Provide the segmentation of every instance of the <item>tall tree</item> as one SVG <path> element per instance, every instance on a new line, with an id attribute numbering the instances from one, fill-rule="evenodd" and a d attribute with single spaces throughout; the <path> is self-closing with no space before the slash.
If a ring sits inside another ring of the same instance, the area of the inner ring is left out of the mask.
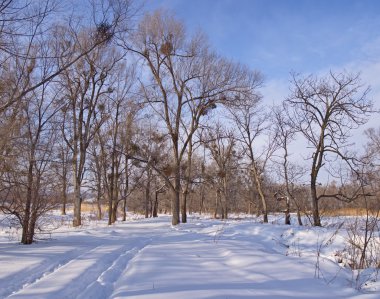
<path id="1" fill-rule="evenodd" d="M 64 141 L 61 139 L 56 142 L 55 150 L 57 153 L 57 159 L 56 163 L 54 163 L 53 167 L 56 175 L 59 181 L 57 184 L 57 188 L 61 189 L 60 190 L 61 206 L 61 214 L 66 216 L 66 209 L 68 202 L 68 191 L 70 187 L 69 176 L 70 178 L 70 163 L 71 157 L 69 148 L 66 145 Z"/>
<path id="2" fill-rule="evenodd" d="M 266 166 L 276 147 L 275 138 L 271 135 L 271 131 L 269 130 L 268 113 L 264 111 L 261 105 L 261 96 L 257 94 L 246 99 L 245 103 L 239 106 L 230 109 L 231 115 L 238 132 L 237 139 L 241 145 L 247 158 L 251 181 L 254 188 L 259 195 L 262 207 L 263 215 L 263 220 L 266 224 L 268 221 L 268 211 L 267 202 L 264 190 L 263 179 Z M 263 136 L 267 136 L 267 141 L 263 145 Z"/>
<path id="3" fill-rule="evenodd" d="M 292 75 L 292 87 L 291 92 L 285 103 L 291 107 L 290 113 L 290 117 L 295 128 L 305 137 L 312 152 L 310 158 L 311 162 L 310 171 L 310 188 L 313 218 L 313 224 L 316 226 L 321 226 L 320 216 L 318 203 L 320 199 L 328 196 L 325 194 L 318 195 L 317 190 L 317 181 L 322 168 L 332 160 L 328 157 L 333 157 L 346 163 L 348 167 L 355 171 L 355 157 L 348 150 L 351 131 L 366 123 L 368 116 L 372 109 L 372 103 L 367 97 L 369 90 L 368 88 L 364 88 L 360 80 L 359 74 L 341 73 L 335 73 L 331 72 L 325 76 L 319 77 L 311 75 L 306 77 L 302 77 L 297 75 Z M 330 194 L 329 197 L 339 197 L 343 194 Z"/>
<path id="4" fill-rule="evenodd" d="M 274 130 L 276 130 L 276 141 L 278 146 L 278 150 L 281 151 L 279 155 L 280 159 L 276 161 L 280 166 L 280 177 L 283 179 L 284 191 L 280 192 L 279 196 L 283 196 L 286 197 L 287 209 L 287 215 L 286 224 L 290 224 L 289 204 L 291 203 L 296 206 L 297 213 L 297 217 L 299 225 L 302 225 L 301 210 L 301 204 L 296 197 L 296 191 L 297 185 L 305 174 L 305 170 L 301 166 L 294 163 L 290 160 L 291 156 L 290 150 L 289 148 L 291 143 L 295 140 L 297 132 L 288 116 L 285 112 L 287 108 L 284 105 L 274 108 L 273 113 Z"/>
<path id="5" fill-rule="evenodd" d="M 0 90 L 0 113 L 1 125 L 8 126 L 8 130 L 0 129 L 0 154 L 4 160 L 9 160 L 8 149 L 9 140 L 17 137 L 21 130 L 17 115 L 25 113 L 24 104 L 26 99 L 33 97 L 59 76 L 64 77 L 63 72 L 68 72 L 72 67 L 77 66 L 90 57 L 100 48 L 109 45 L 115 35 L 126 31 L 124 26 L 129 20 L 131 5 L 129 0 L 98 0 L 92 1 L 94 10 L 91 18 L 83 18 L 83 12 L 76 11 L 82 17 L 72 15 L 68 18 L 59 14 L 58 1 L 52 0 L 31 1 L 27 0 L 6 0 L 0 2 Z M 50 66 L 39 72 L 33 70 L 41 66 Z M 82 37 L 86 31 L 87 39 Z M 78 211 L 76 210 L 76 217 L 78 220 Z M 79 221 L 74 221 L 77 226 Z"/>
<path id="6" fill-rule="evenodd" d="M 120 64 L 115 71 L 112 79 L 111 77 L 113 93 L 108 98 L 107 102 L 109 116 L 105 127 L 105 131 L 103 135 L 101 147 L 102 153 L 106 158 L 107 164 L 103 164 L 105 171 L 104 177 L 106 189 L 108 193 L 108 223 L 111 224 L 117 220 L 117 212 L 122 196 L 120 188 L 123 182 L 119 181 L 126 175 L 128 175 L 128 160 L 123 161 L 123 153 L 130 151 L 129 147 L 132 126 L 131 125 L 131 119 L 137 112 L 138 108 L 131 99 L 132 95 L 132 89 L 135 83 L 134 76 L 134 67 L 126 67 L 126 64 Z"/>
<path id="7" fill-rule="evenodd" d="M 24 98 L 23 104 L 18 114 L 19 120 L 22 120 L 19 129 L 19 136 L 14 141 L 13 145 L 18 150 L 13 150 L 12 154 L 15 158 L 16 165 L 7 169 L 8 174 L 7 177 L 11 178 L 6 185 L 9 197 L 4 200 L 0 205 L 0 209 L 4 212 L 16 216 L 22 228 L 21 244 L 31 244 L 34 239 L 37 223 L 40 217 L 55 206 L 55 202 L 51 198 L 53 194 L 54 180 L 47 178 L 53 174 L 49 173 L 56 158 L 53 150 L 57 134 L 53 119 L 54 119 L 60 109 L 58 98 L 59 93 L 50 88 L 49 84 L 45 84 L 41 88 L 37 89 L 26 98 Z M 36 70 L 37 73 L 43 72 L 45 68 Z"/>
<path id="8" fill-rule="evenodd" d="M 64 111 L 64 122 L 62 125 L 62 135 L 72 153 L 72 168 L 74 195 L 74 214 L 73 225 L 77 226 L 81 225 L 81 189 L 86 169 L 86 162 L 88 149 L 96 134 L 106 119 L 105 102 L 113 91 L 112 87 L 108 81 L 111 71 L 120 59 L 117 53 L 105 46 L 93 51 L 74 65 L 63 72 L 60 76 L 62 87 L 64 90 L 66 105 Z M 83 39 L 82 43 L 86 43 L 86 41 L 92 37 L 83 35 Z"/>
<path id="9" fill-rule="evenodd" d="M 190 141 L 197 130 L 202 117 L 207 114 L 207 110 L 215 108 L 218 103 L 224 103 L 236 101 L 245 93 L 250 93 L 257 78 L 257 73 L 252 72 L 241 66 L 232 63 L 211 52 L 204 38 L 199 34 L 191 38 L 187 36 L 183 24 L 171 16 L 161 11 L 157 11 L 152 14 L 147 14 L 142 20 L 134 37 L 132 45 L 124 44 L 127 48 L 135 53 L 142 59 L 148 78 L 142 85 L 142 92 L 146 103 L 157 113 L 164 123 L 171 140 L 174 161 L 173 165 L 174 181 L 171 181 L 169 186 L 173 193 L 172 212 L 172 225 L 179 224 L 181 186 L 181 164 Z M 187 134 L 184 133 L 184 128 L 187 128 Z"/>

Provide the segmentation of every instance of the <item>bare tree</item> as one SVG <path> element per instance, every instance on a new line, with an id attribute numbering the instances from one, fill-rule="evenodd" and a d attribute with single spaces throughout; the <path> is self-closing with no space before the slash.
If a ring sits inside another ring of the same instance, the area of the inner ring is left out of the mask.
<path id="1" fill-rule="evenodd" d="M 120 202 L 125 199 L 128 193 L 128 189 L 127 178 L 121 182 L 122 177 L 128 176 L 128 160 L 123 161 L 123 153 L 130 151 L 129 145 L 131 141 L 131 133 L 133 116 L 137 113 L 138 109 L 137 105 L 131 100 L 132 90 L 135 82 L 134 77 L 134 66 L 128 68 L 123 63 L 115 73 L 115 77 L 113 85 L 114 92 L 108 99 L 109 112 L 110 117 L 108 119 L 105 130 L 105 144 L 101 146 L 103 155 L 108 156 L 108 163 L 104 165 L 105 169 L 105 173 L 104 177 L 106 188 L 108 192 L 108 198 L 109 224 L 114 223 L 117 219 L 117 212 Z M 121 190 L 121 185 L 125 182 L 124 190 Z"/>
<path id="2" fill-rule="evenodd" d="M 209 51 L 206 40 L 199 34 L 191 39 L 187 37 L 183 25 L 171 16 L 160 11 L 146 15 L 141 22 L 135 35 L 133 45 L 124 45 L 138 55 L 142 60 L 150 76 L 149 80 L 142 85 L 142 91 L 146 102 L 161 118 L 165 125 L 171 140 L 174 160 L 174 182 L 170 182 L 169 187 L 173 191 L 172 214 L 172 224 L 175 225 L 179 223 L 181 184 L 181 165 L 189 143 L 199 126 L 201 118 L 206 115 L 208 110 L 215 108 L 218 103 L 234 101 L 240 98 L 241 94 L 251 92 L 253 85 L 256 81 L 257 75 L 240 66 L 231 63 Z M 183 131 L 187 128 L 187 136 Z"/>
<path id="3" fill-rule="evenodd" d="M 275 107 L 273 115 L 276 133 L 276 141 L 278 145 L 278 149 L 282 151 L 282 156 L 280 153 L 280 161 L 274 161 L 281 166 L 280 175 L 284 182 L 285 195 L 280 192 L 280 196 L 287 199 L 287 219 L 286 224 L 290 224 L 289 204 L 291 203 L 296 206 L 297 213 L 298 225 L 303 225 L 301 215 L 302 206 L 298 199 L 296 199 L 296 193 L 297 185 L 301 183 L 300 181 L 305 174 L 305 170 L 300 166 L 290 161 L 289 145 L 295 138 L 297 133 L 296 129 L 292 126 L 292 122 L 288 118 L 285 106 L 281 106 L 279 107 Z"/>
<path id="4" fill-rule="evenodd" d="M 310 189 L 314 226 L 320 226 L 321 224 L 318 203 L 320 198 L 327 197 L 344 198 L 344 194 L 341 193 L 325 195 L 327 194 L 318 195 L 317 190 L 317 180 L 321 170 L 329 161 L 328 156 L 343 160 L 353 171 L 355 159 L 352 155 L 348 153 L 349 139 L 351 131 L 366 123 L 369 114 L 372 108 L 372 103 L 367 97 L 369 90 L 368 88 L 363 88 L 358 74 L 341 73 L 337 74 L 330 72 L 327 76 L 319 78 L 311 75 L 306 77 L 301 77 L 294 74 L 292 78 L 292 88 L 291 93 L 285 103 L 291 107 L 290 117 L 296 130 L 300 132 L 306 139 L 311 149 Z"/>
<path id="5" fill-rule="evenodd" d="M 63 29 L 64 25 L 51 26 L 54 17 L 60 20 L 55 13 L 58 1 L 50 0 L 39 1 L 19 0 L 5 1 L 0 3 L 0 46 L 3 56 L 0 63 L 10 66 L 8 57 L 14 60 L 13 65 L 16 65 L 19 71 L 14 77 L 10 91 L 3 94 L 0 110 L 0 114 L 14 105 L 27 94 L 52 80 L 96 49 L 110 42 L 115 34 L 125 31 L 125 24 L 130 20 L 133 10 L 130 0 L 105 1 L 101 0 L 93 2 L 93 8 L 98 11 L 93 11 L 94 23 L 91 30 L 87 30 L 91 37 L 86 44 L 82 43 L 78 46 L 78 41 L 69 43 L 66 39 L 58 40 L 62 37 L 60 33 L 57 41 L 57 29 Z M 47 39 L 46 43 L 56 44 L 49 51 L 38 57 L 49 61 L 64 57 L 47 73 L 37 81 L 30 84 L 24 74 L 27 74 L 31 64 L 35 63 L 35 57 L 33 51 L 37 37 Z M 67 25 L 65 30 L 76 36 L 79 29 Z M 80 23 L 71 19 L 66 22 L 71 25 Z"/>
<path id="6" fill-rule="evenodd" d="M 188 143 L 187 154 L 186 160 L 182 163 L 182 178 L 183 182 L 182 187 L 182 196 L 181 219 L 184 224 L 187 222 L 187 216 L 188 202 L 189 196 L 193 187 L 196 174 L 196 165 L 194 165 L 193 158 L 194 154 L 199 148 L 202 144 L 202 131 L 204 127 L 200 125 L 199 127 L 201 128 L 199 136 L 193 134 L 190 138 Z M 192 117 L 192 125 L 189 127 L 191 128 L 195 125 L 194 122 L 196 122 L 196 118 Z M 184 129 L 186 139 L 189 135 L 189 133 L 186 127 Z M 203 120 L 206 124 L 209 120 L 209 118 L 204 118 Z M 206 114 L 209 112 L 205 112 L 205 116 Z"/>
<path id="7" fill-rule="evenodd" d="M 14 154 L 7 149 L 12 140 L 19 137 L 20 129 L 20 121 L 24 102 L 26 98 L 26 94 L 24 91 L 29 89 L 41 80 L 42 76 L 37 75 L 36 68 L 40 65 L 47 65 L 46 61 L 40 58 L 48 53 L 49 47 L 41 47 L 43 38 L 40 31 L 53 9 L 53 1 L 41 1 L 38 3 L 31 3 L 30 1 L 18 0 L 14 1 L 0 1 L 0 122 L 1 126 L 0 133 L 0 154 L 2 159 L 7 160 Z M 40 72 L 44 75 L 51 71 L 52 65 Z"/>
<path id="8" fill-rule="evenodd" d="M 99 132 L 95 137 L 89 148 L 90 159 L 88 164 L 90 175 L 90 179 L 93 182 L 88 187 L 95 196 L 97 212 L 97 217 L 100 221 L 103 217 L 103 211 L 102 207 L 104 202 L 105 193 L 105 189 L 103 175 L 103 163 L 107 163 L 103 152 L 101 146 L 102 140 L 103 139 L 99 138 Z"/>
<path id="9" fill-rule="evenodd" d="M 170 179 L 173 171 L 172 162 L 172 158 L 168 149 L 168 135 L 162 132 L 157 128 L 159 124 L 155 121 L 151 121 L 153 117 L 149 116 L 149 120 L 143 120 L 140 124 L 139 140 L 137 142 L 139 156 L 144 158 L 146 162 L 143 167 L 144 175 L 143 180 L 141 180 L 141 184 L 144 191 L 144 207 L 145 217 L 147 218 L 152 215 L 155 203 L 158 198 L 158 194 L 162 191 L 166 190 L 165 186 Z M 164 176 L 164 182 L 156 177 L 160 174 Z M 153 189 L 155 194 L 153 199 Z"/>
<path id="10" fill-rule="evenodd" d="M 127 204 L 127 200 L 137 187 L 141 178 L 142 174 L 139 174 L 136 170 L 137 167 L 134 167 L 132 162 L 130 156 L 135 154 L 138 151 L 137 140 L 138 137 L 136 133 L 137 129 L 137 121 L 136 117 L 139 106 L 133 106 L 133 108 L 128 109 L 127 114 L 125 118 L 124 124 L 121 128 L 120 136 L 122 156 L 124 160 L 123 164 L 124 168 L 121 175 L 120 180 L 120 186 L 121 200 L 123 204 L 123 213 L 122 220 L 126 222 Z"/>
<path id="11" fill-rule="evenodd" d="M 66 209 L 68 201 L 68 191 L 70 187 L 69 176 L 70 178 L 70 164 L 71 158 L 70 151 L 62 139 L 61 139 L 56 142 L 55 150 L 57 153 L 57 161 L 53 164 L 53 168 L 58 180 L 57 186 L 60 190 L 61 200 L 61 214 L 66 216 Z"/>
<path id="12" fill-rule="evenodd" d="M 8 1 L 0 1 L 0 63 L 1 67 L 0 74 L 0 105 L 1 125 L 8 126 L 9 130 L 0 130 L 0 154 L 6 154 L 10 138 L 17 138 L 21 127 L 16 116 L 25 112 L 24 101 L 45 89 L 47 85 L 59 76 L 64 77 L 63 72 L 69 73 L 71 68 L 76 67 L 96 54 L 93 54 L 101 48 L 110 45 L 115 35 L 125 31 L 125 24 L 130 20 L 131 2 L 127 0 L 114 1 L 92 0 L 93 9 L 93 15 L 86 18 L 81 18 L 73 15 L 67 16 L 60 15 L 56 9 L 59 5 L 58 1 L 52 0 L 33 1 L 27 0 L 16 0 Z M 39 73 L 34 70 L 42 65 L 49 66 Z M 81 221 L 74 221 L 76 224 Z M 86 34 L 86 38 L 82 37 Z"/>
<path id="13" fill-rule="evenodd" d="M 103 47 L 91 52 L 91 53 L 71 67 L 66 69 L 60 76 L 62 86 L 65 91 L 65 100 L 67 104 L 64 110 L 64 122 L 62 126 L 63 137 L 72 153 L 72 166 L 74 197 L 74 214 L 73 225 L 77 226 L 81 225 L 81 188 L 86 168 L 87 151 L 97 132 L 106 119 L 105 102 L 113 91 L 112 87 L 108 81 L 111 71 L 120 60 L 119 55 L 107 47 Z M 84 43 L 90 38 L 83 35 Z"/>
<path id="14" fill-rule="evenodd" d="M 276 145 L 274 136 L 271 136 L 271 131 L 269 130 L 268 115 L 260 106 L 261 98 L 258 94 L 254 94 L 247 98 L 245 104 L 230 109 L 232 119 L 238 130 L 238 134 L 237 139 L 240 143 L 248 160 L 248 166 L 252 183 L 259 195 L 263 211 L 263 220 L 266 224 L 268 221 L 268 212 L 267 201 L 265 197 L 263 182 L 263 176 L 266 169 L 266 165 L 276 149 Z M 263 136 L 267 136 L 267 140 L 263 142 Z"/>
<path id="15" fill-rule="evenodd" d="M 6 170 L 9 174 L 6 176 L 11 179 L 7 185 L 10 197 L 3 201 L 0 207 L 2 211 L 16 216 L 19 221 L 22 228 L 21 244 L 31 244 L 34 239 L 38 219 L 45 213 L 54 207 L 56 203 L 52 200 L 54 180 L 48 178 L 50 170 L 54 160 L 53 151 L 56 135 L 56 128 L 54 128 L 52 119 L 54 118 L 60 109 L 58 102 L 58 94 L 53 91 L 48 85 L 44 85 L 43 87 L 31 93 L 29 97 L 25 98 L 21 109 L 20 110 L 19 118 L 23 120 L 20 129 L 20 134 L 15 144 L 20 151 L 13 151 L 13 155 L 16 155 L 17 167 L 16 165 L 10 173 L 10 169 Z"/>
<path id="16" fill-rule="evenodd" d="M 53 14 L 55 6 L 53 1 L 46 0 L 46 1 L 33 2 L 25 0 L 17 0 L 13 1 L 2 1 L 0 5 L 0 64 L 2 69 L 1 82 L 6 84 L 6 88 L 1 88 L 1 92 L 0 113 L 4 113 L 8 108 L 15 108 L 15 104 L 19 103 L 28 92 L 32 91 L 42 85 L 40 81 L 36 80 L 31 81 L 30 74 L 33 70 L 36 63 L 36 59 L 41 57 L 44 53 L 36 50 L 40 41 L 48 19 Z"/>
<path id="17" fill-rule="evenodd" d="M 155 196 L 154 201 L 152 209 L 152 217 L 158 217 L 158 212 L 159 202 L 158 198 L 159 194 L 164 193 L 167 191 L 166 185 L 165 183 L 160 185 L 159 183 L 158 185 L 156 180 L 156 185 L 155 192 L 154 190 Z"/>
<path id="18" fill-rule="evenodd" d="M 212 158 L 216 165 L 216 172 L 215 176 L 216 184 L 216 206 L 214 215 L 216 216 L 219 204 L 220 204 L 222 212 L 221 215 L 223 220 L 228 218 L 229 204 L 229 199 L 231 195 L 230 188 L 231 190 L 231 185 L 233 169 L 237 167 L 237 158 L 238 156 L 235 149 L 236 143 L 233 132 L 224 130 L 218 122 L 214 130 L 209 128 L 203 141 L 204 144 L 210 152 Z"/>

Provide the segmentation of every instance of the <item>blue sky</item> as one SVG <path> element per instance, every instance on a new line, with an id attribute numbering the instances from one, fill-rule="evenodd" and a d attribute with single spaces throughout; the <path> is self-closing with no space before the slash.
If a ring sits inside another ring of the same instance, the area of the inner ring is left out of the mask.
<path id="1" fill-rule="evenodd" d="M 330 70 L 350 69 L 365 72 L 367 68 L 373 68 L 375 64 L 380 62 L 380 1 L 370 0 L 214 0 L 146 0 L 146 9 L 163 8 L 173 11 L 176 16 L 183 21 L 190 32 L 201 28 L 207 35 L 212 46 L 221 54 L 232 59 L 243 63 L 263 73 L 268 86 L 282 82 L 288 84 L 290 70 L 306 74 L 324 72 Z M 363 79 L 370 77 L 369 83 L 377 90 L 380 85 L 380 81 L 374 83 L 372 76 L 363 74 Z"/>

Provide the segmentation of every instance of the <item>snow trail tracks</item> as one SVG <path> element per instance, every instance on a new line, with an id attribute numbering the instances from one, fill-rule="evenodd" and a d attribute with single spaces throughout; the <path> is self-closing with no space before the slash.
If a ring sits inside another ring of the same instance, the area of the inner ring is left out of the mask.
<path id="1" fill-rule="evenodd" d="M 27 246 L 6 242 L 0 243 L 0 299 L 104 299 L 108 298 L 117 299 L 178 299 L 206 299 L 295 298 L 311 299 L 328 298 L 375 299 L 379 294 L 360 294 L 349 285 L 350 274 L 328 259 L 321 260 L 324 277 L 330 281 L 330 277 L 334 278 L 334 284 L 315 277 L 315 259 L 312 253 L 314 246 L 311 238 L 308 247 L 311 251 L 301 257 L 287 255 L 287 247 L 280 243 L 287 241 L 282 239 L 290 228 L 286 226 L 254 223 L 250 221 L 193 220 L 175 227 L 170 226 L 170 217 L 161 217 L 157 219 L 147 219 L 116 224 L 112 226 L 74 229 L 53 233 L 51 240 L 43 241 Z M 320 230 L 314 233 L 324 233 Z"/>

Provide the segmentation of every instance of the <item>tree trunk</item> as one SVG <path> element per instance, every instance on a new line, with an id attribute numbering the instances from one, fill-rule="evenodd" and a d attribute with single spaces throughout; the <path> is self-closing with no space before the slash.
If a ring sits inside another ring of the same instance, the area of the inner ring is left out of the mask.
<path id="1" fill-rule="evenodd" d="M 218 213 L 219 208 L 220 196 L 220 192 L 218 189 L 216 192 L 215 202 L 215 206 L 214 217 L 216 220 Z"/>
<path id="2" fill-rule="evenodd" d="M 101 199 L 102 195 L 101 184 L 101 175 L 99 167 L 98 166 L 97 183 L 97 198 L 96 202 L 97 206 L 97 216 L 98 220 L 101 220 L 102 218 L 102 214 Z"/>
<path id="3" fill-rule="evenodd" d="M 259 194 L 261 200 L 263 211 L 263 221 L 264 223 L 268 223 L 268 216 L 267 205 L 265 197 L 263 192 L 261 183 L 258 172 L 257 171 L 256 167 L 253 162 L 252 164 L 253 178 L 255 182 L 256 188 Z"/>
<path id="4" fill-rule="evenodd" d="M 61 215 L 66 215 L 66 211 L 67 197 L 67 176 L 64 174 L 62 181 L 63 186 L 62 187 L 62 202 Z M 63 167 L 65 167 L 64 165 Z"/>
<path id="5" fill-rule="evenodd" d="M 148 170 L 147 182 L 145 188 L 145 218 L 148 218 L 149 216 L 149 208 L 151 200 L 150 197 L 150 181 L 151 179 L 150 175 L 150 171 Z"/>
<path id="6" fill-rule="evenodd" d="M 108 192 L 108 225 L 111 225 L 112 223 L 112 214 L 113 204 L 112 195 L 111 197 L 110 192 Z"/>
<path id="7" fill-rule="evenodd" d="M 33 163 L 31 160 L 29 163 L 27 181 L 27 189 L 25 207 L 24 212 L 24 216 L 22 226 L 22 232 L 21 243 L 24 244 L 30 244 L 32 243 L 29 233 L 30 235 L 30 229 L 29 224 L 30 226 L 31 210 L 32 198 L 33 176 Z"/>
<path id="8" fill-rule="evenodd" d="M 74 150 L 73 155 L 73 160 L 72 164 L 73 170 L 73 177 L 74 193 L 74 197 L 73 201 L 74 205 L 73 226 L 76 227 L 81 225 L 81 176 L 78 165 L 78 154 L 77 150 Z"/>
<path id="9" fill-rule="evenodd" d="M 80 181 L 79 183 L 75 177 L 74 179 L 74 209 L 73 222 L 73 226 L 76 227 L 81 225 L 81 202 Z"/>
<path id="10" fill-rule="evenodd" d="M 114 183 L 115 175 L 114 162 L 112 159 L 111 174 L 109 174 L 109 186 L 108 195 L 109 199 L 108 221 L 108 225 L 111 225 L 113 222 L 114 224 L 114 202 L 115 204 L 114 197 Z"/>
<path id="11" fill-rule="evenodd" d="M 114 199 L 112 209 L 112 213 L 111 222 L 114 223 L 117 221 L 117 216 L 118 202 L 119 201 L 115 200 Z"/>
<path id="12" fill-rule="evenodd" d="M 61 148 L 62 162 L 62 177 L 61 175 L 62 183 L 62 200 L 61 215 L 66 215 L 67 195 L 67 190 L 68 168 L 68 157 L 63 147 Z"/>
<path id="13" fill-rule="evenodd" d="M 172 225 L 178 225 L 180 222 L 179 210 L 180 202 L 180 190 L 175 190 L 174 193 L 174 198 L 172 204 Z"/>
<path id="14" fill-rule="evenodd" d="M 252 207 L 255 203 L 257 201 L 255 192 L 253 191 L 256 189 L 257 189 L 254 178 L 253 178 L 251 174 L 251 182 L 250 199 L 250 209 L 252 209 L 252 214 L 253 216 L 254 212 L 252 208 Z M 259 207 L 259 203 L 257 203 L 255 207 L 256 217 L 258 217 L 260 216 Z"/>
<path id="15" fill-rule="evenodd" d="M 124 197 L 123 200 L 123 212 L 122 221 L 126 221 L 126 209 L 127 211 L 126 202 L 126 197 Z"/>
<path id="16" fill-rule="evenodd" d="M 97 157 L 95 157 L 96 161 L 96 173 L 97 171 L 96 177 L 97 181 L 96 185 L 97 191 L 97 201 L 96 199 L 97 207 L 97 216 L 98 220 L 101 220 L 103 215 L 102 214 L 101 199 L 102 195 L 102 191 L 101 174 L 101 168 L 99 164 L 99 161 Z"/>
<path id="17" fill-rule="evenodd" d="M 321 226 L 320 216 L 319 211 L 317 193 L 316 188 L 316 184 L 315 180 L 312 179 L 311 186 L 311 196 L 312 210 L 314 226 Z"/>
<path id="18" fill-rule="evenodd" d="M 187 223 L 187 197 L 188 193 L 186 189 L 183 193 L 182 191 L 182 199 L 183 197 L 182 204 L 182 216 L 181 214 L 182 218 L 182 223 Z"/>
<path id="19" fill-rule="evenodd" d="M 180 163 L 178 151 L 178 137 L 176 138 L 173 137 L 174 153 L 176 160 L 174 175 L 175 176 L 174 181 L 175 179 L 174 186 L 173 195 L 171 208 L 172 210 L 172 225 L 178 225 L 180 222 L 180 204 L 181 184 L 181 180 Z"/>
<path id="20" fill-rule="evenodd" d="M 117 212 L 119 201 L 119 195 L 118 188 L 117 179 L 115 179 L 116 175 L 114 173 L 114 178 L 111 183 L 113 184 L 113 187 L 111 188 L 112 194 L 111 192 L 112 200 L 111 219 L 111 224 L 115 223 L 117 220 Z M 116 172 L 117 174 L 117 171 Z"/>
<path id="21" fill-rule="evenodd" d="M 180 168 L 179 163 L 177 163 L 175 173 L 175 183 L 172 202 L 172 225 L 178 225 L 180 222 L 180 194 L 181 190 L 180 173 Z"/>
<path id="22" fill-rule="evenodd" d="M 200 212 L 199 210 L 200 215 L 202 215 L 204 208 L 204 201 L 205 197 L 203 193 L 201 194 L 200 203 Z"/>
<path id="23" fill-rule="evenodd" d="M 200 194 L 200 205 L 199 210 L 200 216 L 203 212 L 204 207 L 205 193 L 204 187 L 203 184 L 204 184 L 203 182 L 201 187 Z"/>
<path id="24" fill-rule="evenodd" d="M 128 162 L 129 160 L 127 155 L 125 155 L 125 185 L 123 197 L 123 214 L 122 221 L 126 221 L 127 207 L 127 199 L 129 188 L 129 181 L 128 166 Z"/>
<path id="25" fill-rule="evenodd" d="M 115 223 L 117 220 L 117 213 L 119 201 L 119 190 L 118 181 L 119 180 L 115 179 L 113 181 L 114 186 L 113 189 L 113 198 L 112 215 L 112 220 L 111 218 L 112 223 Z M 118 167 L 116 170 L 116 174 L 118 171 Z"/>
<path id="26" fill-rule="evenodd" d="M 158 194 L 159 194 L 157 190 L 155 193 L 155 199 L 153 207 L 153 211 L 152 216 L 154 217 L 158 217 Z"/>
<path id="27" fill-rule="evenodd" d="M 29 224 L 28 233 L 26 241 L 27 242 L 23 244 L 32 244 L 34 240 L 35 230 L 36 223 L 37 221 L 37 211 L 35 210 L 33 211 L 32 211 Z"/>
<path id="28" fill-rule="evenodd" d="M 224 202 L 222 206 L 223 206 L 223 219 L 228 219 L 228 211 L 229 207 L 228 202 L 229 198 L 227 197 L 229 196 L 228 191 L 228 184 L 227 175 L 225 175 L 225 177 L 223 179 L 223 192 Z"/>
<path id="29" fill-rule="evenodd" d="M 300 211 L 298 207 L 297 209 L 297 214 L 298 224 L 301 226 L 303 226 L 303 224 Z"/>
<path id="30" fill-rule="evenodd" d="M 102 213 L 102 209 L 100 200 L 97 200 L 97 219 L 100 220 L 101 220 L 103 216 Z"/>
<path id="31" fill-rule="evenodd" d="M 189 188 L 191 183 L 192 161 L 192 154 L 193 150 L 192 137 L 189 142 L 188 148 L 187 159 L 187 164 L 186 175 L 185 179 L 186 179 L 183 193 L 182 210 L 182 223 L 186 223 L 187 221 L 187 201 L 189 192 Z"/>
<path id="32" fill-rule="evenodd" d="M 285 200 L 286 204 L 285 215 L 285 225 L 289 225 L 291 224 L 290 217 L 290 206 L 289 197 L 286 197 Z"/>

